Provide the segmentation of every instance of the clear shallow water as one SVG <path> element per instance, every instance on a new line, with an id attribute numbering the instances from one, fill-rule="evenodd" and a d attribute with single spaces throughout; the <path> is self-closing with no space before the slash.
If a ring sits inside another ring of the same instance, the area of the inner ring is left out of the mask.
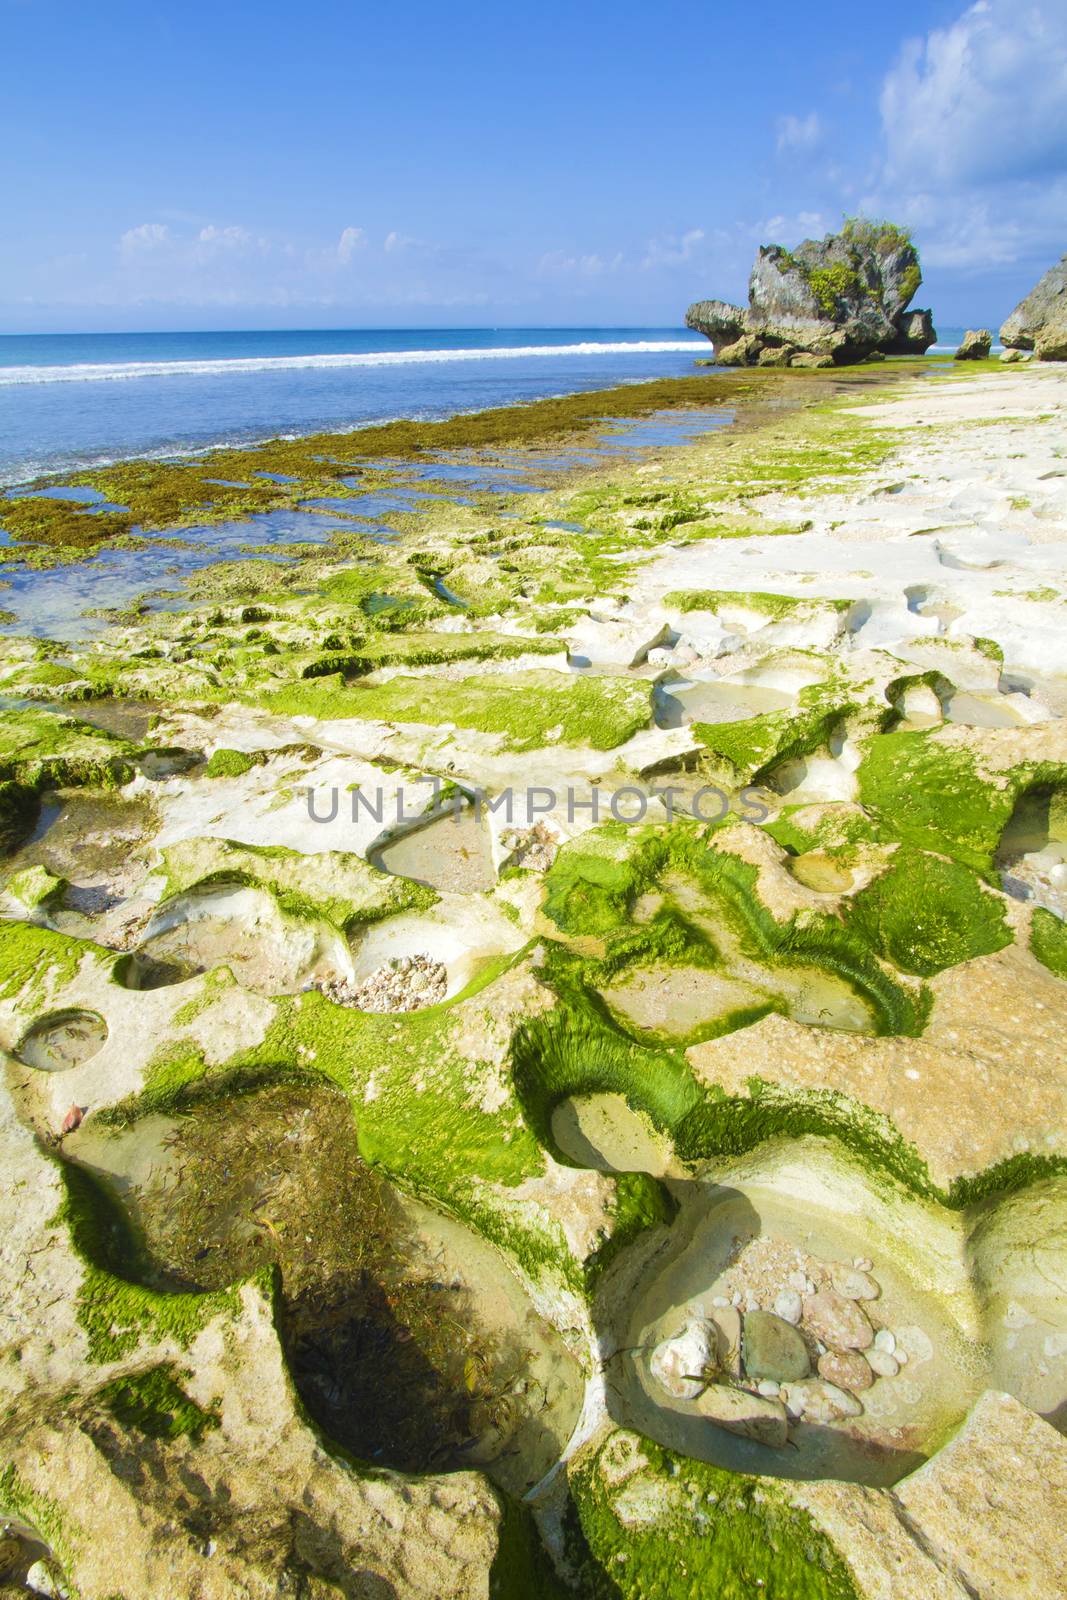
<path id="1" fill-rule="evenodd" d="M 155 455 L 403 417 L 427 418 L 663 376 L 690 375 L 694 356 L 711 354 L 706 340 L 683 329 L 356 330 L 178 334 L 0 335 L 0 483 L 20 483 L 38 474 L 138 455 Z"/>

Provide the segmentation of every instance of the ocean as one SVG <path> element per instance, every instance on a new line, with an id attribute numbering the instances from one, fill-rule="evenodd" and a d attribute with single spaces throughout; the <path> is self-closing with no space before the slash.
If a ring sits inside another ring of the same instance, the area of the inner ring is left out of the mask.
<path id="1" fill-rule="evenodd" d="M 423 419 L 659 377 L 692 374 L 694 357 L 712 354 L 706 339 L 679 328 L 565 328 L 561 329 L 421 329 L 0 336 L 0 485 L 20 484 L 42 473 L 67 472 L 132 456 L 161 456 L 320 430 L 334 430 L 402 417 Z"/>

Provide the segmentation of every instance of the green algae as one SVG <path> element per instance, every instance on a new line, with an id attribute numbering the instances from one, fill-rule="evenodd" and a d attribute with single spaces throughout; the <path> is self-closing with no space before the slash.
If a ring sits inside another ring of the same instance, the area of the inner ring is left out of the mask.
<path id="1" fill-rule="evenodd" d="M 1050 971 L 1058 977 L 1067 980 L 1067 924 L 1049 910 L 1039 906 L 1033 913 L 1030 936 L 1030 948 L 1035 957 Z"/>
<path id="2" fill-rule="evenodd" d="M 650 722 L 650 685 L 621 679 L 568 678 L 558 674 L 528 672 L 509 674 L 506 679 L 473 676 L 454 681 L 396 676 L 381 684 L 346 684 L 340 677 L 318 678 L 269 692 L 263 699 L 268 710 L 289 716 L 310 715 L 322 720 L 358 719 L 433 725 L 444 724 L 501 736 L 507 748 L 522 751 L 555 743 L 566 745 L 586 744 L 600 751 L 617 747 Z"/>
<path id="3" fill-rule="evenodd" d="M 799 597 L 789 595 L 756 591 L 683 590 L 665 594 L 662 603 L 665 607 L 675 608 L 685 613 L 697 610 L 718 611 L 726 607 L 735 607 L 755 611 L 776 621 L 823 609 L 830 609 L 841 612 L 850 609 L 854 601 Z"/>
<path id="4" fill-rule="evenodd" d="M 488 1577 L 488 1600 L 572 1600 L 573 1592 L 558 1576 L 540 1538 L 532 1512 L 526 1505 L 498 1493 L 501 1512 L 497 1549 Z"/>
<path id="5" fill-rule="evenodd" d="M 827 707 L 819 695 L 813 704 L 803 705 L 806 691 L 801 691 L 800 702 L 794 709 L 767 712 L 755 717 L 737 721 L 710 724 L 697 721 L 691 724 L 690 731 L 709 754 L 725 764 L 734 780 L 758 781 L 774 766 L 788 759 L 802 757 L 827 748 L 831 735 L 844 716 L 858 709 L 858 705 L 843 698 Z"/>
<path id="6" fill-rule="evenodd" d="M 939 740 L 935 731 L 915 732 L 890 732 L 872 740 L 858 769 L 859 797 L 888 838 L 901 840 L 922 849 L 944 853 L 982 873 L 990 873 L 996 848 L 1020 794 L 1034 784 L 1064 782 L 1067 774 L 1061 764 L 1034 760 L 1021 763 L 994 781 L 982 777 L 978 753 Z"/>
<path id="7" fill-rule="evenodd" d="M 615 1432 L 594 1451 L 586 1451 L 570 1469 L 569 1481 L 577 1527 L 572 1529 L 570 1555 L 578 1570 L 580 1591 L 596 1600 L 684 1600 L 699 1593 L 720 1600 L 749 1600 L 756 1593 L 770 1600 L 859 1600 L 847 1568 L 828 1538 L 777 1482 L 737 1474 L 676 1454 L 644 1438 Z"/>
<path id="8" fill-rule="evenodd" d="M 590 983 L 600 982 L 637 960 L 659 959 L 698 965 L 716 964 L 714 925 L 717 918 L 738 939 L 743 954 L 773 970 L 816 967 L 843 980 L 870 1008 L 877 1034 L 918 1034 L 926 1024 L 930 996 L 892 975 L 861 931 L 845 926 L 833 916 L 811 913 L 778 922 L 759 899 L 757 869 L 730 852 L 725 835 L 714 829 L 707 841 L 694 826 L 680 823 L 668 830 L 625 830 L 619 825 L 607 825 L 563 848 L 547 877 L 544 913 L 565 934 L 598 940 L 603 952 L 590 967 Z M 636 931 L 629 920 L 637 895 L 657 886 L 672 904 Z M 755 1019 L 751 1008 L 743 1008 L 730 1020 L 738 1027 Z M 680 904 L 675 876 L 690 886 Z"/>
<path id="9" fill-rule="evenodd" d="M 151 1438 L 168 1441 L 184 1437 L 198 1443 L 206 1431 L 220 1426 L 217 1412 L 202 1409 L 182 1388 L 176 1369 L 167 1363 L 115 1380 L 97 1391 L 97 1397 L 111 1414 L 124 1428 L 133 1429 Z"/>
<path id="10" fill-rule="evenodd" d="M 215 750 L 204 767 L 204 776 L 208 778 L 239 778 L 252 769 L 257 763 L 253 754 L 224 747 Z"/>
<path id="11" fill-rule="evenodd" d="M 976 872 L 956 862 L 903 846 L 895 852 L 888 868 L 850 901 L 848 924 L 879 954 L 902 971 L 928 977 L 958 963 L 999 950 L 1012 942 L 1013 935 L 1005 920 L 1003 905 L 982 883 Z"/>
<path id="12" fill-rule="evenodd" d="M 48 994 L 58 996 L 74 978 L 86 956 L 106 959 L 110 954 L 93 945 L 26 921 L 0 921 L 0 997 L 11 999 L 17 997 L 21 1008 L 29 1012 L 46 1004 Z"/>
<path id="13" fill-rule="evenodd" d="M 55 876 L 40 864 L 12 875 L 4 886 L 6 891 L 29 909 L 43 908 L 50 902 L 60 897 L 66 886 L 66 880 Z"/>
<path id="14" fill-rule="evenodd" d="M 94 785 L 111 788 L 129 781 L 134 775 L 131 744 L 77 719 L 27 708 L 18 711 L 0 710 L 0 778 L 37 789 L 47 784 L 54 787 Z"/>

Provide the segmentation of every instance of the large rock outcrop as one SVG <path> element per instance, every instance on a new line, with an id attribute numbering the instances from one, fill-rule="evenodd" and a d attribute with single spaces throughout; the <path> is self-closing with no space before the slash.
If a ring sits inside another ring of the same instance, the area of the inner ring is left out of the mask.
<path id="1" fill-rule="evenodd" d="M 1040 280 L 1033 290 L 1019 304 L 1001 327 L 1000 336 L 1002 344 L 1007 348 L 1033 351 L 1040 360 L 1067 360 L 1067 253 Z"/>
<path id="2" fill-rule="evenodd" d="M 875 354 L 922 353 L 936 338 L 930 312 L 907 309 L 922 280 L 918 254 L 908 234 L 893 225 L 855 219 L 846 223 L 841 232 L 818 241 L 806 240 L 793 253 L 775 245 L 760 247 L 750 278 L 747 309 L 714 299 L 691 304 L 685 323 L 712 340 L 718 362 L 729 365 L 792 365 L 809 365 L 855 362 Z"/>

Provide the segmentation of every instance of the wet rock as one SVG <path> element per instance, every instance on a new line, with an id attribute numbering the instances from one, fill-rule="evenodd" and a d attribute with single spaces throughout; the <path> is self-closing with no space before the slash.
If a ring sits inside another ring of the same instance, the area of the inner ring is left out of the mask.
<path id="1" fill-rule="evenodd" d="M 720 365 L 733 366 L 755 365 L 763 345 L 760 338 L 751 334 L 747 334 L 716 352 L 716 360 Z"/>
<path id="2" fill-rule="evenodd" d="M 786 1322 L 794 1326 L 800 1322 L 802 1313 L 802 1301 L 801 1292 L 796 1289 L 787 1289 L 778 1294 L 774 1302 L 773 1310 L 776 1315 Z"/>
<path id="3" fill-rule="evenodd" d="M 803 1382 L 793 1383 L 782 1387 L 782 1399 L 791 1416 L 800 1416 L 806 1422 L 825 1423 L 862 1415 L 864 1406 L 851 1394 L 826 1380 L 811 1380 Z"/>
<path id="4" fill-rule="evenodd" d="M 874 1381 L 873 1364 L 862 1354 L 856 1351 L 828 1351 L 818 1360 L 818 1373 L 821 1378 L 841 1389 L 855 1393 L 863 1392 L 871 1387 Z"/>
<path id="5" fill-rule="evenodd" d="M 788 1438 L 788 1418 L 784 1405 L 778 1400 L 720 1384 L 714 1384 L 705 1389 L 697 1403 L 697 1412 L 721 1428 L 775 1448 L 784 1448 Z"/>
<path id="6" fill-rule="evenodd" d="M 815 370 L 829 368 L 835 365 L 832 355 L 801 351 L 793 353 L 788 364 L 791 368 Z"/>
<path id="7" fill-rule="evenodd" d="M 978 330 L 967 330 L 962 341 L 955 354 L 955 360 L 978 360 L 988 357 L 992 343 L 992 332 L 986 328 Z"/>
<path id="8" fill-rule="evenodd" d="M 715 1324 L 704 1318 L 690 1318 L 679 1333 L 659 1344 L 654 1350 L 650 1360 L 651 1375 L 662 1388 L 675 1399 L 695 1400 L 706 1387 L 705 1371 L 717 1367 L 718 1331 Z"/>
<path id="9" fill-rule="evenodd" d="M 728 1304 L 714 1310 L 713 1319 L 717 1332 L 717 1352 L 719 1368 L 723 1373 L 733 1378 L 740 1378 L 742 1371 L 742 1327 L 741 1316 L 737 1308 Z"/>
<path id="10" fill-rule="evenodd" d="M 831 1280 L 834 1291 L 846 1299 L 864 1301 L 877 1299 L 880 1294 L 880 1287 L 867 1271 L 838 1265 L 832 1270 Z"/>
<path id="11" fill-rule="evenodd" d="M 900 1363 L 895 1356 L 876 1346 L 867 1352 L 867 1361 L 871 1369 L 878 1377 L 889 1378 L 894 1377 L 899 1373 Z"/>
<path id="12" fill-rule="evenodd" d="M 874 1333 L 869 1321 L 858 1303 L 848 1299 L 832 1290 L 825 1290 L 804 1298 L 803 1321 L 808 1330 L 831 1350 L 865 1350 L 873 1344 Z"/>
<path id="13" fill-rule="evenodd" d="M 779 368 L 788 367 L 791 363 L 791 357 L 797 353 L 794 347 L 787 345 L 780 346 L 766 346 L 761 350 L 757 359 L 757 366 Z"/>
<path id="14" fill-rule="evenodd" d="M 810 1370 L 809 1356 L 803 1338 L 791 1324 L 773 1312 L 757 1310 L 747 1314 L 744 1319 L 743 1342 L 743 1357 L 746 1374 L 753 1379 L 773 1379 L 779 1382 L 804 1378 Z"/>

